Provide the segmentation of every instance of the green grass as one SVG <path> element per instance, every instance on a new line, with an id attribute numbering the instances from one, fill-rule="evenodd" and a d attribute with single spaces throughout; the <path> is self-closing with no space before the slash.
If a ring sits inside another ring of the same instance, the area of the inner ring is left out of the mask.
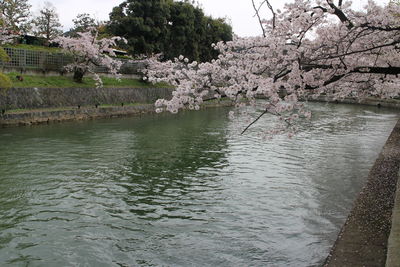
<path id="1" fill-rule="evenodd" d="M 40 46 L 36 45 L 18 44 L 5 44 L 7 45 L 3 45 L 3 47 L 8 47 L 22 49 L 37 51 L 51 52 L 56 53 L 56 52 L 60 52 L 63 50 L 60 48 L 52 47 Z"/>
<path id="2" fill-rule="evenodd" d="M 41 88 L 93 88 L 97 86 L 95 82 L 91 77 L 86 77 L 83 79 L 83 83 L 77 83 L 73 81 L 72 77 L 62 76 L 50 76 L 28 75 L 22 75 L 16 72 L 12 72 L 7 74 L 12 81 L 13 87 L 18 88 L 32 88 L 36 87 Z M 110 88 L 154 88 L 171 87 L 164 83 L 156 84 L 155 85 L 148 83 L 138 79 L 134 79 L 122 78 L 120 81 L 114 78 L 106 77 L 102 77 L 103 83 L 103 87 Z M 15 77 L 19 75 L 23 76 L 23 81 L 20 81 Z"/>
<path id="3" fill-rule="evenodd" d="M 126 107 L 130 107 L 141 106 L 147 104 L 152 104 L 150 103 L 123 103 L 124 105 L 122 106 Z M 116 103 L 112 104 L 103 104 L 99 105 L 100 108 L 115 107 L 120 107 L 121 105 L 121 103 Z"/>
<path id="4" fill-rule="evenodd" d="M 38 109 L 40 108 L 34 109 L 14 109 L 6 110 L 5 114 L 14 113 L 24 113 L 28 112 L 43 111 L 49 111 L 47 112 L 54 111 L 60 111 L 71 110 L 75 109 L 72 107 L 56 107 L 54 108 L 46 108 Z"/>

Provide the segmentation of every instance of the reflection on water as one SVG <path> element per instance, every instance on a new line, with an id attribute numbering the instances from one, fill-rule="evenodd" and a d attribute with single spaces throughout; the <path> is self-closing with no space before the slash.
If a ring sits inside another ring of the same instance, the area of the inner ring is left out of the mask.
<path id="1" fill-rule="evenodd" d="M 397 120 L 395 112 L 359 106 L 312 104 L 314 119 L 301 125 L 303 131 L 295 138 L 278 137 L 271 141 L 262 141 L 259 137 L 260 128 L 254 127 L 242 137 L 236 133 L 245 127 L 239 123 L 226 121 L 228 109 L 218 109 L 169 115 L 73 123 L 25 128 L 0 129 L 0 250 L 0 265 L 23 266 L 268 266 L 318 266 L 325 258 L 373 162 Z M 272 125 L 274 118 L 266 117 L 256 125 Z"/>

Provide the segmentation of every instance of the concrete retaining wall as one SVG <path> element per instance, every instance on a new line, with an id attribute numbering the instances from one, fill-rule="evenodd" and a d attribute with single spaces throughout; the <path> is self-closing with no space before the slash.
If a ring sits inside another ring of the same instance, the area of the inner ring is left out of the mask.
<path id="1" fill-rule="evenodd" d="M 80 107 L 82 108 L 75 107 L 65 108 L 58 110 L 45 109 L 41 110 L 34 110 L 23 112 L 7 113 L 0 116 L 0 126 L 5 127 L 5 126 L 26 125 L 56 122 L 76 120 L 84 120 L 100 118 L 123 117 L 121 116 L 135 115 L 155 112 L 154 104 L 139 104 L 132 106 L 97 107 Z"/>
<path id="2" fill-rule="evenodd" d="M 360 101 L 355 99 L 347 98 L 339 100 L 333 100 L 330 98 L 325 96 L 321 96 L 315 99 L 309 99 L 308 101 L 316 102 L 333 103 L 348 104 L 352 104 L 374 106 L 389 108 L 393 108 L 400 109 L 400 100 L 398 99 L 384 99 L 370 98 L 366 98 Z"/>
<path id="3" fill-rule="evenodd" d="M 10 110 L 11 109 L 27 109 L 50 108 L 59 107 L 86 106 L 100 104 L 140 103 L 153 103 L 160 98 L 170 98 L 172 90 L 171 88 L 85 88 L 12 88 L 7 91 L 5 95 L 0 93 L 0 109 Z"/>

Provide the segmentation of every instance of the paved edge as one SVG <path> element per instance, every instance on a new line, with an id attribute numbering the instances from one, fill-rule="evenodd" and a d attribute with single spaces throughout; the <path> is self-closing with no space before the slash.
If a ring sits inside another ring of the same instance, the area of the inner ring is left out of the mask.
<path id="1" fill-rule="evenodd" d="M 128 105 L 124 106 L 94 107 L 70 107 L 60 108 L 56 110 L 52 110 L 55 108 L 46 108 L 38 110 L 29 110 L 21 112 L 13 113 L 0 114 L 0 127 L 19 126 L 23 126 L 58 122 L 86 120 L 106 118 L 136 116 L 144 114 L 148 114 L 155 113 L 155 108 L 154 104 L 140 104 L 133 106 Z M 222 101 L 220 102 L 205 102 L 200 108 L 208 108 L 232 106 L 232 101 Z"/>
<path id="2" fill-rule="evenodd" d="M 400 182 L 398 182 L 394 207 L 392 215 L 392 226 L 388 242 L 388 250 L 386 263 L 386 267 L 400 267 Z M 400 172 L 398 173 L 399 177 L 400 177 Z"/>
<path id="3" fill-rule="evenodd" d="M 366 184 L 357 198 L 352 209 L 324 265 L 331 267 L 335 266 L 344 267 L 349 266 L 353 267 L 362 266 L 385 266 L 387 255 L 387 246 L 392 223 L 392 216 L 400 163 L 400 119 L 393 130 L 382 150 L 369 173 Z"/>
<path id="4" fill-rule="evenodd" d="M 308 99 L 307 101 L 313 102 L 317 102 L 341 104 L 352 104 L 359 105 L 374 106 L 378 107 L 387 108 L 400 109 L 400 100 L 398 99 L 386 99 L 368 98 L 361 100 L 356 100 L 351 98 L 347 98 L 339 100 L 333 100 L 330 98 L 325 96 L 321 96 L 315 99 Z"/>

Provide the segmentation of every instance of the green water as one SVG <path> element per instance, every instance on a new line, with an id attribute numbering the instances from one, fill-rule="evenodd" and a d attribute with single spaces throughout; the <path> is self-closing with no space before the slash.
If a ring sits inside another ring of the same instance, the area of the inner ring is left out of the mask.
<path id="1" fill-rule="evenodd" d="M 175 115 L 147 115 L 142 117 L 67 123 L 28 127 L 0 129 L 0 266 L 317 266 L 322 263 L 334 241 L 368 172 L 398 118 L 395 111 L 347 105 L 312 104 L 314 119 L 300 126 L 304 130 L 292 139 L 278 136 L 273 141 L 263 140 L 261 125 L 271 125 L 274 119 L 267 116 L 242 137 L 238 133 L 246 124 L 227 120 L 228 109 L 219 108 L 196 112 L 186 112 Z"/>

